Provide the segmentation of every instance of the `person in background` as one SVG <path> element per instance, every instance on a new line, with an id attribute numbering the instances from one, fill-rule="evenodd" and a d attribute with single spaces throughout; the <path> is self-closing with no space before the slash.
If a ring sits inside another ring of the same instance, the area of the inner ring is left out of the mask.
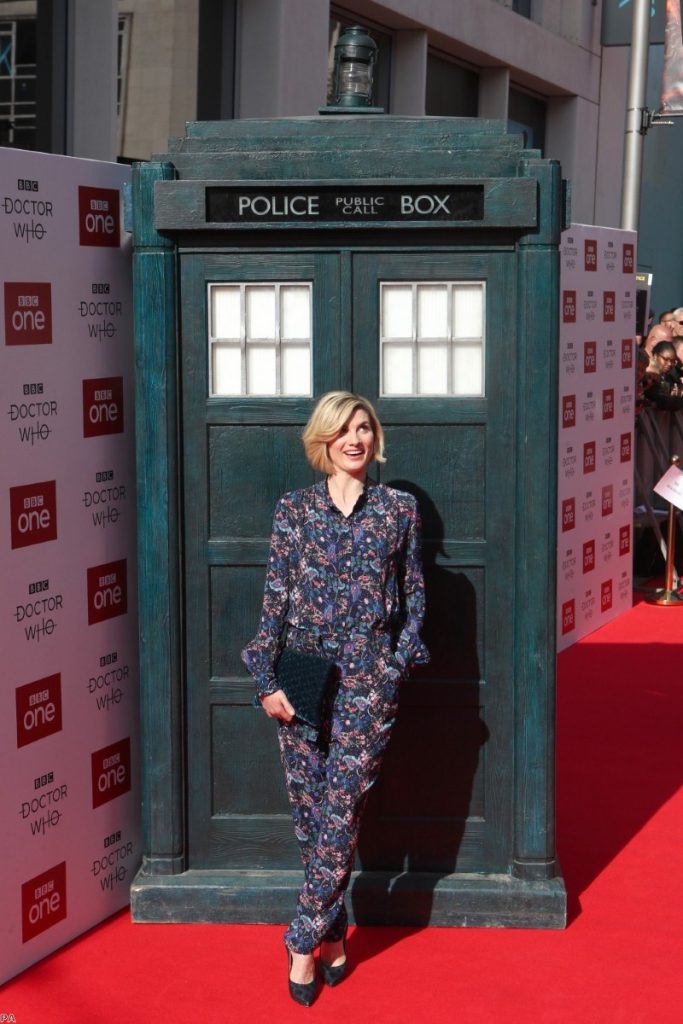
<path id="1" fill-rule="evenodd" d="M 651 382 L 644 390 L 644 397 L 659 409 L 675 411 L 683 408 L 683 392 L 678 375 L 675 369 L 676 361 L 676 354 L 674 346 L 671 342 L 661 341 L 654 346 L 648 371 L 652 378 Z"/>
<path id="2" fill-rule="evenodd" d="M 654 346 L 661 342 L 671 342 L 672 338 L 672 329 L 670 324 L 657 324 L 651 329 L 644 342 L 643 348 L 651 358 Z"/>

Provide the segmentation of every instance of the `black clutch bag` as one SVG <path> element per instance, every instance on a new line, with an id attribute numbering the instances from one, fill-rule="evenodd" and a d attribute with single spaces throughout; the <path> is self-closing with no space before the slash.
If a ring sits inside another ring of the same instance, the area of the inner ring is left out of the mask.
<path id="1" fill-rule="evenodd" d="M 294 708 L 297 718 L 316 728 L 321 726 L 324 704 L 334 673 L 334 663 L 320 656 L 285 647 L 282 651 L 275 666 L 275 675 L 279 685 Z"/>

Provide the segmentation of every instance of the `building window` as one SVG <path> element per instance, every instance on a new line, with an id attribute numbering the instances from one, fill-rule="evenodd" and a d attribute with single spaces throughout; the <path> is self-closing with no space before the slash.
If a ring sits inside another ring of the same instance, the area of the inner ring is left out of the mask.
<path id="1" fill-rule="evenodd" d="M 26 149 L 35 149 L 36 141 L 36 19 L 28 17 L 0 21 L 0 145 Z"/>
<path id="2" fill-rule="evenodd" d="M 483 281 L 445 281 L 411 282 L 400 281 L 380 283 L 380 371 L 382 396 L 484 396 L 485 285 Z"/>
<path id="3" fill-rule="evenodd" d="M 312 286 L 309 282 L 225 284 L 209 284 L 210 329 L 209 334 L 210 396 L 310 396 L 312 392 L 311 382 L 312 348 Z"/>
<path id="4" fill-rule="evenodd" d="M 531 19 L 531 0 L 512 0 L 512 10 L 517 13 L 527 18 Z"/>
<path id="5" fill-rule="evenodd" d="M 327 105 L 331 104 L 333 96 L 335 46 L 345 29 L 357 25 L 363 25 L 378 46 L 372 101 L 374 106 L 382 107 L 386 113 L 390 111 L 390 83 L 392 40 L 391 35 L 376 27 L 366 19 L 342 10 L 332 9 L 329 26 L 327 90 Z"/>
<path id="6" fill-rule="evenodd" d="M 541 98 L 515 88 L 510 88 L 508 106 L 508 131 L 524 134 L 525 147 L 538 149 L 543 155 L 545 144 L 546 108 L 546 102 Z"/>
<path id="7" fill-rule="evenodd" d="M 428 116 L 477 116 L 478 108 L 479 76 L 475 71 L 429 51 L 427 61 L 425 111 Z"/>

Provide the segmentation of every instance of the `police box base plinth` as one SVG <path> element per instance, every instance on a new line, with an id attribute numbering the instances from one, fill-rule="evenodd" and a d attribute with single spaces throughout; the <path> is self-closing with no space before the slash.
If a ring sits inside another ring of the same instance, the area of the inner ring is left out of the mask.
<path id="1" fill-rule="evenodd" d="M 529 881 L 502 874 L 469 874 L 447 875 L 423 872 L 367 872 L 353 873 L 346 903 L 351 921 L 359 925 L 528 928 L 559 929 L 566 927 L 566 891 L 561 877 Z M 303 874 L 295 871 L 189 871 L 172 875 L 152 875 L 141 870 L 131 886 L 131 911 L 134 922 L 163 923 L 287 924 L 292 916 Z"/>

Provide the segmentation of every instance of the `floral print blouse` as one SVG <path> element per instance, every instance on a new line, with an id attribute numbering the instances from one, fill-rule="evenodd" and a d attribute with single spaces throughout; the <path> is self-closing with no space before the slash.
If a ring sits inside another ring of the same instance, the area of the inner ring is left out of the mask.
<path id="1" fill-rule="evenodd" d="M 279 689 L 274 672 L 285 624 L 320 636 L 391 635 L 395 660 L 405 674 L 413 663 L 425 663 L 430 657 L 419 635 L 424 616 L 425 602 L 420 539 L 420 520 L 415 497 L 369 479 L 350 515 L 345 517 L 330 498 L 326 480 L 305 489 L 288 492 L 279 500 L 275 512 L 261 619 L 257 635 L 242 651 L 242 659 L 256 680 L 258 699 Z"/>

